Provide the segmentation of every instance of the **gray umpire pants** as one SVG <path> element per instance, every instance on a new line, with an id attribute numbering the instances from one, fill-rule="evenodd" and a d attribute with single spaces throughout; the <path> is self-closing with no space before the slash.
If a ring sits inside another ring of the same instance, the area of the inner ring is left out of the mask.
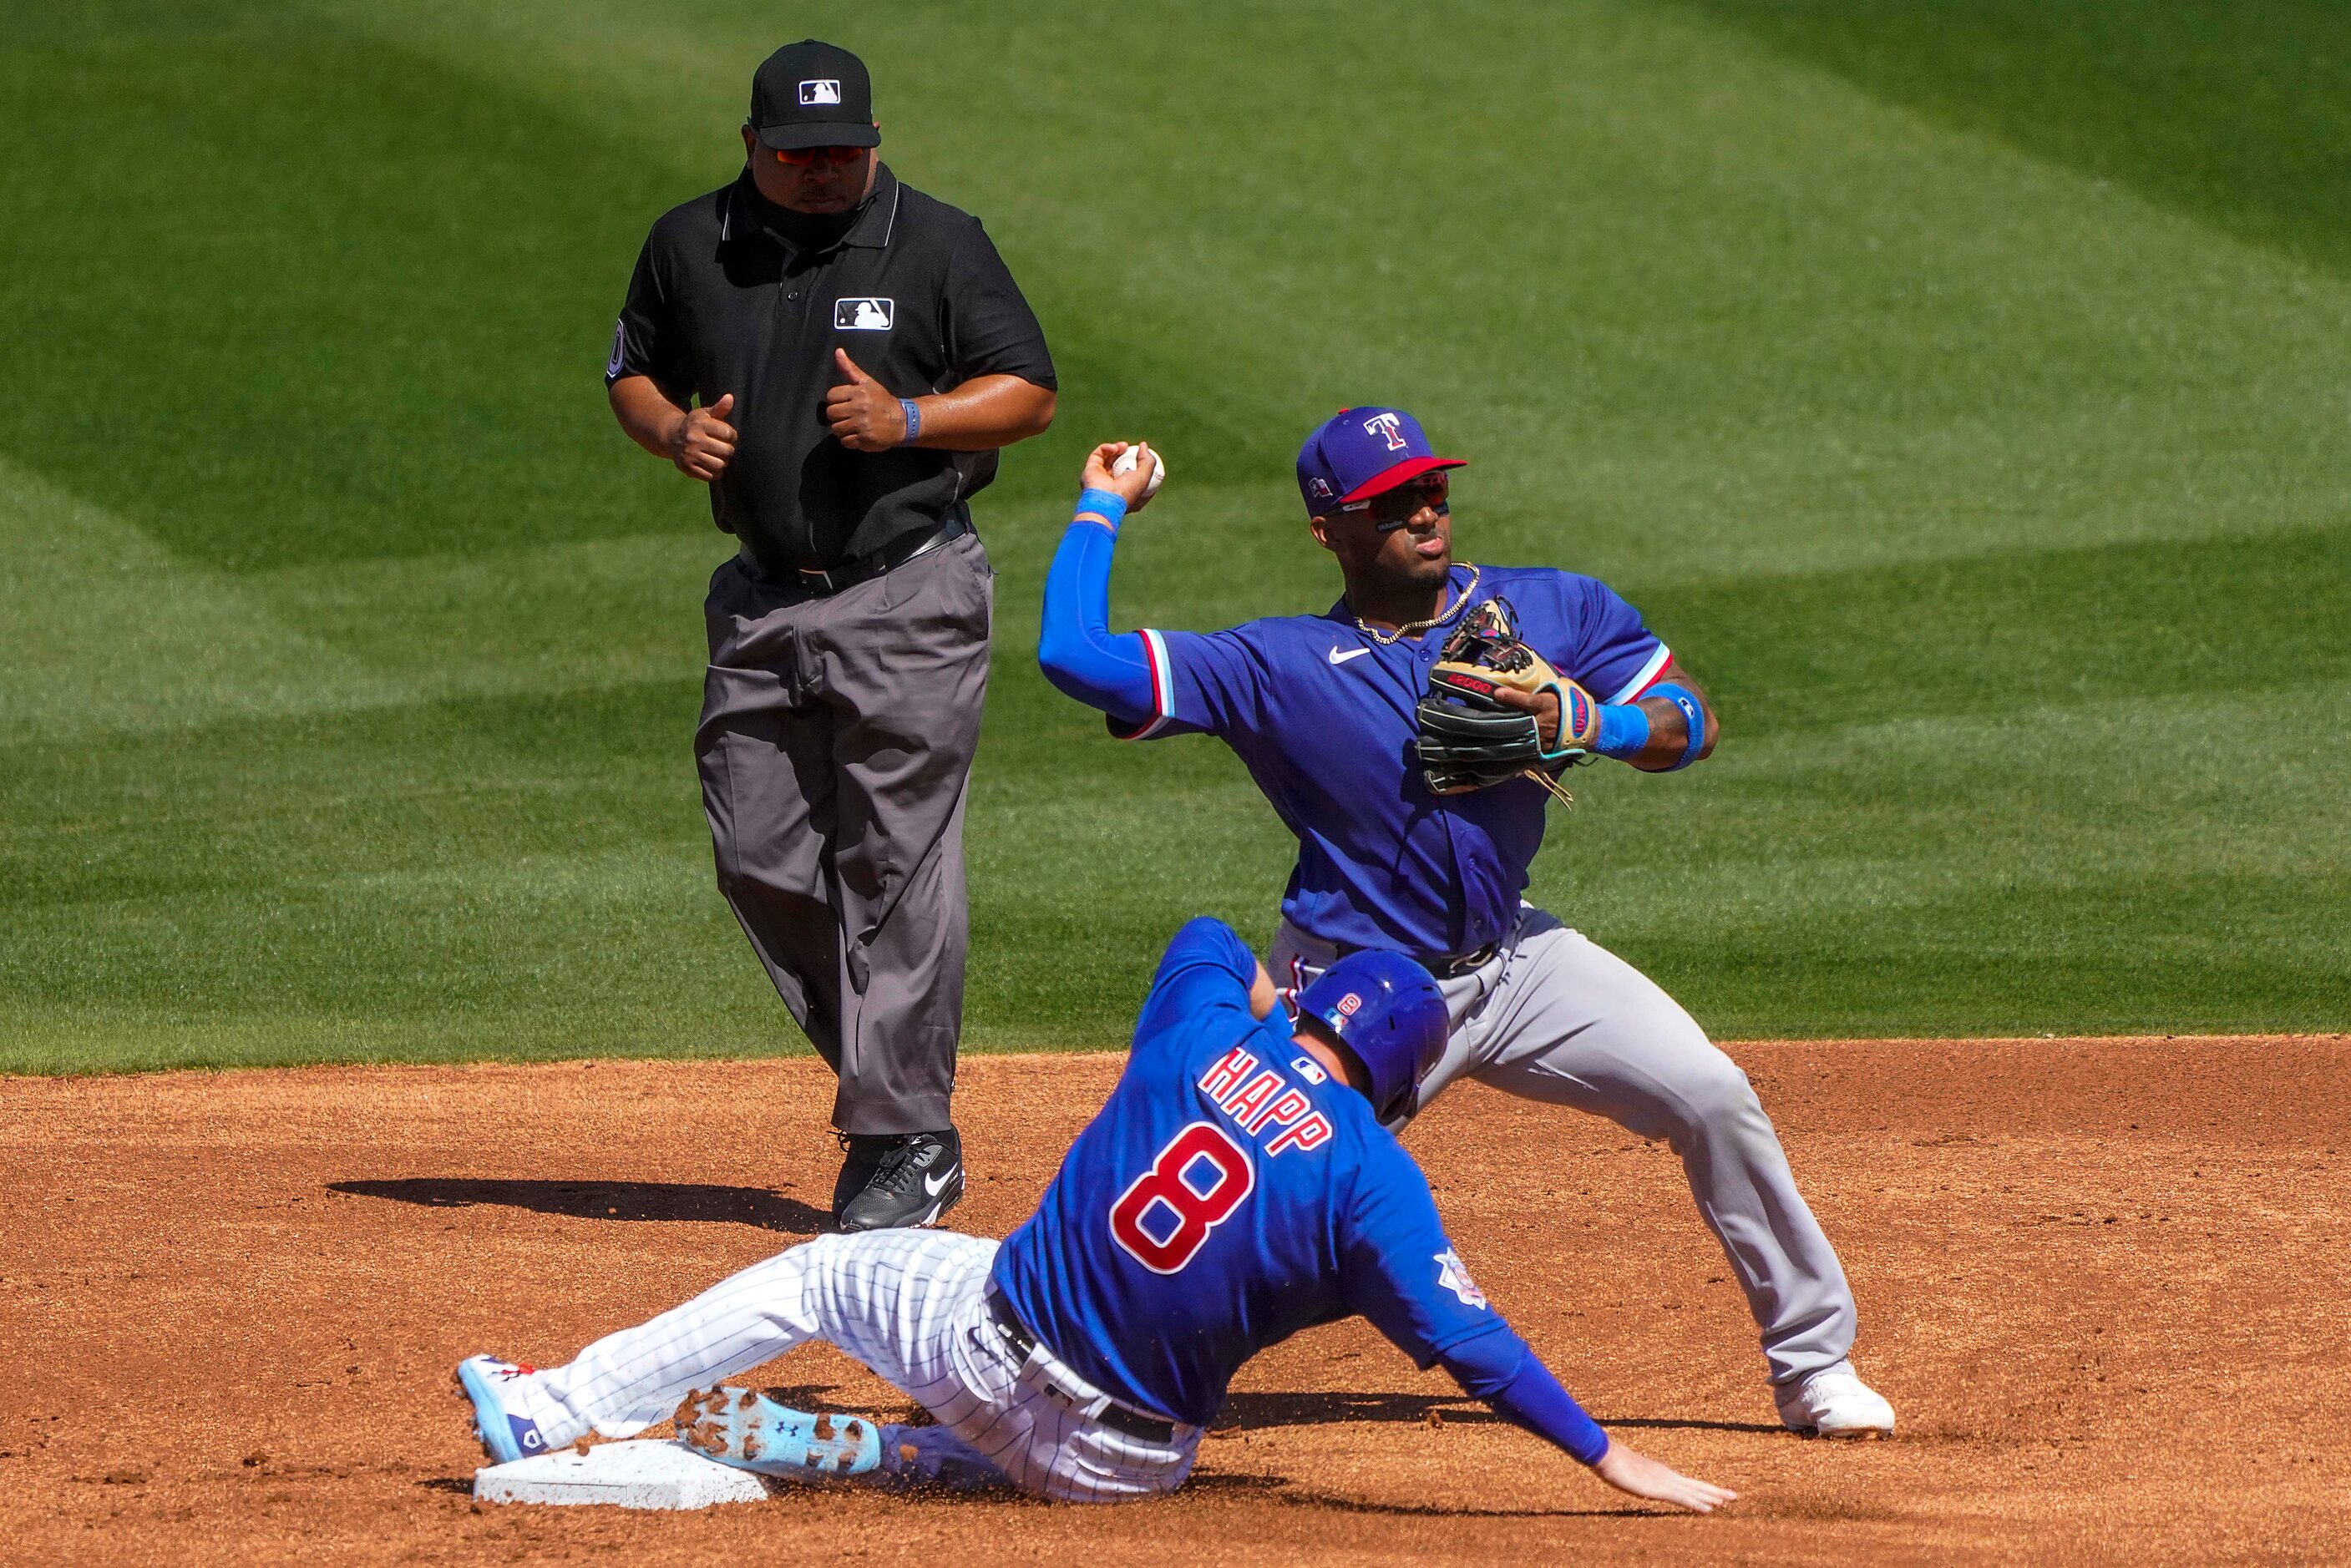
<path id="1" fill-rule="evenodd" d="M 896 1134 L 947 1128 L 963 1002 L 967 932 L 962 825 L 986 687 L 994 576 L 978 537 L 968 533 L 873 579 L 823 597 L 767 576 L 738 556 L 713 573 L 705 609 L 710 659 L 695 747 L 720 887 L 785 1004 L 839 1078 L 833 1123 L 852 1135 Z"/>
<path id="2" fill-rule="evenodd" d="M 1453 1027 L 1445 1054 L 1421 1087 L 1418 1104 L 1425 1107 L 1454 1080 L 1467 1075 L 1513 1095 L 1600 1115 L 1644 1138 L 1665 1139 L 1679 1158 L 1701 1216 L 1720 1243 L 1746 1294 L 1774 1385 L 1791 1382 L 1845 1359 L 1856 1333 L 1855 1303 L 1835 1252 L 1800 1194 L 1773 1127 L 1746 1076 L 1667 993 L 1638 971 L 1542 910 L 1522 905 L 1519 925 L 1488 962 L 1470 973 L 1441 981 Z M 1272 968 L 1279 985 L 1303 985 L 1334 960 L 1334 950 L 1283 921 L 1274 944 Z"/>

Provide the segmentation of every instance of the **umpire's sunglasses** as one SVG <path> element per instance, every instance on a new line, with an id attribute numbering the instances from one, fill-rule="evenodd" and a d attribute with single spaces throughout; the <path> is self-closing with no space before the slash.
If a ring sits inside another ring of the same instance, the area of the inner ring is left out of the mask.
<path id="1" fill-rule="evenodd" d="M 1440 517 L 1449 515 L 1449 478 L 1441 471 L 1428 473 L 1364 501 L 1341 508 L 1342 513 L 1366 514 L 1378 532 L 1388 533 L 1405 526 L 1424 507 L 1432 510 Z"/>
<path id="2" fill-rule="evenodd" d="M 795 149 L 771 149 L 778 162 L 795 167 L 810 167 L 820 160 L 835 166 L 852 163 L 866 151 L 866 148 L 852 146 L 831 146 Z"/>

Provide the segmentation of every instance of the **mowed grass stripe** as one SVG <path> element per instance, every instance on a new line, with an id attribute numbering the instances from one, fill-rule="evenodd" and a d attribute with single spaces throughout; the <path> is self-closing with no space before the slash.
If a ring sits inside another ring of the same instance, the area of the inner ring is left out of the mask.
<path id="1" fill-rule="evenodd" d="M 2095 0 L 1973 0 L 1967 5 L 1918 5 L 1834 0 L 1680 0 L 1796 57 L 1829 68 L 1879 98 L 2132 188 L 2203 221 L 2341 274 L 2351 272 L 2351 18 L 2326 0 L 2169 0 L 2162 5 L 2116 5 Z"/>
<path id="2" fill-rule="evenodd" d="M 246 580 L 189 564 L 120 517 L 0 457 L 0 615 L 5 651 L 0 654 L 0 744 L 61 741 L 69 736 L 206 722 L 228 713 L 265 714 L 398 699 L 402 687 L 376 674 L 364 660 L 280 614 L 281 602 Z"/>

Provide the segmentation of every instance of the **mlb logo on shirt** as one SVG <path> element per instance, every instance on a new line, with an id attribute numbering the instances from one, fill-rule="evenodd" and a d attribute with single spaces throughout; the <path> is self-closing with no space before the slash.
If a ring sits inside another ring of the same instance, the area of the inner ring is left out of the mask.
<path id="1" fill-rule="evenodd" d="M 839 105 L 841 99 L 840 81 L 836 79 L 802 80 L 799 85 L 799 104 L 805 106 L 826 105 Z"/>
<path id="2" fill-rule="evenodd" d="M 887 331 L 893 326 L 894 312 L 893 301 L 886 297 L 850 297 L 838 300 L 835 306 L 835 329 Z"/>

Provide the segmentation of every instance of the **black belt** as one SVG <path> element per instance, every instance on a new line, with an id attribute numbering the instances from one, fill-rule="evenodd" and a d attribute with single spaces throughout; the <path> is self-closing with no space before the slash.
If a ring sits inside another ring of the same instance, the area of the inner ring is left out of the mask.
<path id="1" fill-rule="evenodd" d="M 1103 1425 L 1144 1441 L 1164 1445 L 1173 1443 L 1175 1424 L 1113 1398 L 1094 1418 Z M 1022 1324 L 999 1290 L 991 1286 L 987 1294 L 987 1310 L 998 1331 L 1024 1358 L 1037 1351 L 1038 1340 Z"/>
<path id="2" fill-rule="evenodd" d="M 903 535 L 867 555 L 825 568 L 797 567 L 777 572 L 759 562 L 746 545 L 741 552 L 747 562 L 769 580 L 793 583 L 815 597 L 827 597 L 874 578 L 974 531 L 968 516 L 959 511 L 930 530 L 917 530 Z"/>
<path id="3" fill-rule="evenodd" d="M 1438 978 L 1456 978 L 1471 973 L 1491 961 L 1500 949 L 1498 940 L 1468 952 L 1458 954 L 1405 954 Z M 1333 943 L 1335 959 L 1371 950 L 1354 944 Z"/>

